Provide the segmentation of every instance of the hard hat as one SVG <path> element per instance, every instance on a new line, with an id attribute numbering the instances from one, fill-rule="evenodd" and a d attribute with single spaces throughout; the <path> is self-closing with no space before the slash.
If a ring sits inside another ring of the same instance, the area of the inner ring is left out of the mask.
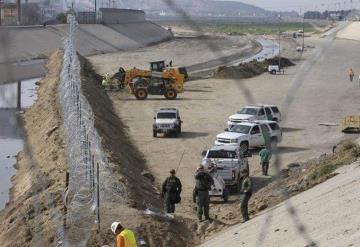
<path id="1" fill-rule="evenodd" d="M 113 222 L 111 225 L 111 229 L 114 234 L 115 234 L 117 229 L 120 224 L 121 226 L 120 222 Z"/>

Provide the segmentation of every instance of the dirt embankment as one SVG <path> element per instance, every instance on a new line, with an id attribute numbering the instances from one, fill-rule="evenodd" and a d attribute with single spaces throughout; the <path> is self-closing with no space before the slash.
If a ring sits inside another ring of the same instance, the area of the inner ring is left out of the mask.
<path id="1" fill-rule="evenodd" d="M 42 80 L 38 93 L 38 101 L 29 109 L 25 113 L 23 117 L 26 136 L 26 145 L 24 151 L 18 155 L 18 171 L 16 176 L 13 180 L 14 185 L 11 191 L 11 201 L 0 214 L 0 246 L 51 246 L 56 244 L 57 240 L 56 233 L 62 223 L 62 196 L 65 186 L 65 174 L 68 169 L 66 160 L 62 121 L 57 91 L 62 64 L 63 52 L 57 51 L 50 57 L 48 67 L 49 71 L 46 78 Z M 96 246 L 113 243 L 114 238 L 109 227 L 112 221 L 121 221 L 125 226 L 135 230 L 152 246 L 191 246 L 195 245 L 193 234 L 186 226 L 186 219 L 178 218 L 173 221 L 167 221 L 144 215 L 143 210 L 148 206 L 162 208 L 159 192 L 151 179 L 141 175 L 146 168 L 146 163 L 142 155 L 132 143 L 125 132 L 126 128 L 115 114 L 112 104 L 107 95 L 96 82 L 93 78 L 94 73 L 90 64 L 81 57 L 82 67 L 83 90 L 94 111 L 96 128 L 103 139 L 103 146 L 111 163 L 112 176 L 100 179 L 111 180 L 114 186 L 112 195 L 102 195 L 101 208 L 101 229 L 100 234 L 93 232 L 88 246 Z M 121 203 L 116 190 L 116 185 L 121 183 L 126 185 L 128 194 Z M 70 227 L 67 233 L 72 234 Z"/>
<path id="2" fill-rule="evenodd" d="M 266 59 L 263 61 L 259 61 L 255 60 L 247 63 L 243 63 L 239 65 L 235 66 L 220 66 L 214 73 L 214 77 L 216 78 L 227 79 L 233 79 L 231 78 L 240 79 L 250 78 L 261 74 L 268 71 L 268 66 L 271 65 L 277 65 L 278 63 L 278 58 L 277 57 L 270 59 Z M 282 68 L 296 65 L 289 60 L 289 59 L 282 57 L 280 62 Z"/>
<path id="3" fill-rule="evenodd" d="M 23 121 L 25 132 L 25 143 L 24 150 L 18 154 L 17 161 L 17 174 L 13 179 L 14 186 L 11 190 L 11 196 L 10 201 L 5 209 L 0 212 L 0 246 L 48 246 L 53 244 L 55 240 L 55 235 L 58 224 L 61 220 L 61 198 L 65 182 L 65 174 L 67 167 L 64 150 L 63 134 L 61 114 L 57 99 L 57 87 L 61 70 L 63 53 L 60 50 L 51 55 L 47 66 L 48 70 L 48 74 L 40 83 L 40 87 L 38 91 L 38 100 L 31 108 L 26 110 L 20 121 Z"/>
<path id="4" fill-rule="evenodd" d="M 292 163 L 288 165 L 288 168 L 281 170 L 278 178 L 274 177 L 267 185 L 256 192 L 250 204 L 251 213 L 256 213 L 265 209 L 272 207 L 289 198 L 307 190 L 308 190 L 317 185 L 324 182 L 330 178 L 338 174 L 333 172 L 338 168 L 345 165 L 349 165 L 356 161 L 360 156 L 360 146 L 349 141 L 345 141 L 334 147 L 334 154 L 323 154 L 318 158 L 296 163 Z"/>
<path id="5" fill-rule="evenodd" d="M 115 113 L 111 100 L 96 80 L 96 75 L 90 63 L 85 58 L 80 57 L 82 68 L 82 86 L 84 94 L 92 107 L 95 115 L 95 126 L 103 141 L 103 146 L 109 160 L 112 165 L 112 176 L 102 179 L 110 180 L 116 189 L 116 184 L 121 183 L 125 184 L 128 192 L 124 202 L 119 200 L 115 189 L 111 192 L 113 199 L 107 197 L 102 203 L 101 208 L 101 233 L 98 235 L 94 234 L 89 244 L 91 246 L 97 246 L 105 244 L 112 244 L 114 239 L 109 227 L 113 221 L 121 221 L 125 226 L 135 230 L 138 233 L 149 243 L 149 246 L 193 246 L 195 241 L 192 233 L 187 227 L 186 220 L 178 217 L 173 221 L 169 221 L 144 215 L 144 210 L 148 207 L 162 208 L 163 207 L 159 192 L 151 174 L 143 177 L 142 172 L 147 171 L 146 162 L 142 154 L 132 142 L 127 134 L 126 127 Z"/>

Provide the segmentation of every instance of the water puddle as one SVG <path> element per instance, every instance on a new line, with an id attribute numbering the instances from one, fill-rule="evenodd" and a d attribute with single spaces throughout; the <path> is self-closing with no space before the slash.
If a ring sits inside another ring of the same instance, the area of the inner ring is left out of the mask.
<path id="1" fill-rule="evenodd" d="M 15 175 L 16 171 L 14 167 L 16 163 L 16 156 L 23 148 L 23 130 L 18 121 L 18 111 L 16 108 L 18 104 L 17 99 L 18 83 L 12 83 L 10 84 L 0 85 L 0 209 L 4 208 L 9 199 L 9 190 L 12 186 L 11 181 L 11 177 Z M 36 83 L 41 79 L 37 78 L 28 80 L 21 81 L 21 105 L 22 109 L 30 107 L 34 103 L 37 98 L 36 92 L 37 88 Z"/>

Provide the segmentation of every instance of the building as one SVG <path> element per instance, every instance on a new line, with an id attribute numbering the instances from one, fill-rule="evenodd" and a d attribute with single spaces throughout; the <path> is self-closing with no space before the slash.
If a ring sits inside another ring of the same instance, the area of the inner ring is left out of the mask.
<path id="1" fill-rule="evenodd" d="M 5 2 L 2 0 L 0 0 L 0 25 L 17 25 L 19 22 L 19 12 L 18 7 L 16 3 L 9 2 Z"/>

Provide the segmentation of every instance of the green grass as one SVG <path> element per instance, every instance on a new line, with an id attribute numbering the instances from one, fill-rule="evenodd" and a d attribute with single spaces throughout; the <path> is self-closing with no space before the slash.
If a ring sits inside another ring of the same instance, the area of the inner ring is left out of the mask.
<path id="1" fill-rule="evenodd" d="M 279 32 L 279 24 L 281 32 L 291 32 L 295 31 L 302 30 L 302 23 L 292 23 L 264 23 L 260 24 L 254 23 L 199 23 L 205 30 L 213 32 L 226 33 L 230 33 L 238 35 L 252 34 L 256 35 L 269 34 L 274 34 Z M 310 23 L 305 23 L 305 32 L 311 32 L 315 31 L 314 27 Z"/>

